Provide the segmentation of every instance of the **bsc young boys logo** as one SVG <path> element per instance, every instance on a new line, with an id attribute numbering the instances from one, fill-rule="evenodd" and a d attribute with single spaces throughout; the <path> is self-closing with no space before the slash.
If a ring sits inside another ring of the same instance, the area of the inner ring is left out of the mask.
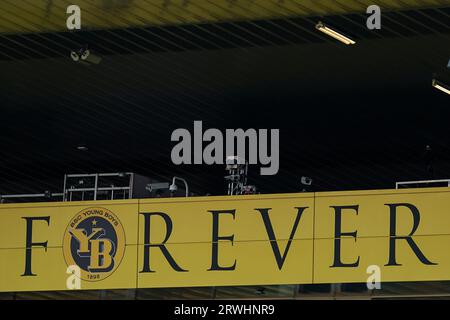
<path id="1" fill-rule="evenodd" d="M 119 220 L 115 214 L 104 208 L 88 208 L 78 213 L 70 222 L 65 232 L 63 242 L 63 249 L 65 260 L 68 266 L 73 265 L 79 266 L 81 270 L 81 279 L 88 281 L 96 281 L 103 280 L 115 271 L 119 265 L 123 257 L 125 249 L 125 236 L 123 228 Z"/>

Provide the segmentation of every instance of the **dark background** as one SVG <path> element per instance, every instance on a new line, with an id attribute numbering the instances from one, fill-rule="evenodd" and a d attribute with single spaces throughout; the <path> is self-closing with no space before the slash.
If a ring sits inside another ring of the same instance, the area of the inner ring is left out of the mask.
<path id="1" fill-rule="evenodd" d="M 314 178 L 314 190 L 336 190 L 393 188 L 396 181 L 450 177 L 450 97 L 430 86 L 434 72 L 444 79 L 448 79 L 447 63 L 450 57 L 450 8 L 419 10 L 387 14 L 381 31 L 367 31 L 363 16 L 351 15 L 321 18 L 358 40 L 355 46 L 346 46 L 321 34 L 313 28 L 317 18 L 213 24 L 197 27 L 188 35 L 183 27 L 134 30 L 87 31 L 72 33 L 0 35 L 0 194 L 52 191 L 62 192 L 63 174 L 130 171 L 168 181 L 174 174 L 186 178 L 194 191 L 219 195 L 226 193 L 224 166 L 174 166 L 170 159 L 172 130 L 181 127 L 193 131 L 193 120 L 202 120 L 204 128 L 280 128 L 280 170 L 276 176 L 259 176 L 259 166 L 250 166 L 250 181 L 263 193 L 295 192 L 301 190 L 300 177 L 304 175 Z M 74 63 L 69 56 L 70 50 L 86 44 L 104 58 L 101 64 L 87 67 Z M 432 147 L 433 175 L 428 169 L 424 154 L 426 144 Z M 78 151 L 77 146 L 88 146 L 88 151 Z"/>

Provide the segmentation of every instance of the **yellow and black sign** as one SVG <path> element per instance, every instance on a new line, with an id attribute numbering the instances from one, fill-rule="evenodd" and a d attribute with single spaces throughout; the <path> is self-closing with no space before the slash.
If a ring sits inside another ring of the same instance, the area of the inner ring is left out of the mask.
<path id="1" fill-rule="evenodd" d="M 119 219 L 109 210 L 102 208 L 89 208 L 76 214 L 65 231 L 63 243 L 63 249 L 65 260 L 68 265 L 77 265 L 80 269 L 80 278 L 87 281 L 97 281 L 102 280 L 110 275 L 119 265 L 123 257 L 125 249 L 125 234 Z"/>
<path id="2" fill-rule="evenodd" d="M 313 193 L 265 195 L 180 198 L 25 204 L 0 204 L 0 291 L 68 290 L 67 281 L 77 268 L 82 289 L 102 289 L 280 284 L 367 282 L 369 266 L 378 266 L 382 281 L 417 281 L 450 280 L 450 190 L 446 188 Z"/>

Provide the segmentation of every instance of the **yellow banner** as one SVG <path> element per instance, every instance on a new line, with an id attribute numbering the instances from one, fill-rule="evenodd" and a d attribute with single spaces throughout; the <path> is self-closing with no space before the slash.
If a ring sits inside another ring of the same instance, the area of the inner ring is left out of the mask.
<path id="1" fill-rule="evenodd" d="M 323 283 L 450 280 L 450 190 L 446 188 L 310 193 L 240 196 L 205 197 L 26 204 L 0 204 L 0 291 L 23 291 L 212 286 Z"/>

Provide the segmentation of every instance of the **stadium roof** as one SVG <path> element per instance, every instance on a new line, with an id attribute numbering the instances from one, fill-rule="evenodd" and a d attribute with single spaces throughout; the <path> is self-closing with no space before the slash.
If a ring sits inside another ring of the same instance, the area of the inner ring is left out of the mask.
<path id="1" fill-rule="evenodd" d="M 0 10 L 2 17 L 0 21 L 0 33 L 58 32 L 66 30 L 66 7 L 74 4 L 81 7 L 83 15 L 83 29 L 108 29 L 137 27 L 141 28 L 155 26 L 210 23 L 225 21 L 237 21 L 271 19 L 282 19 L 296 17 L 320 16 L 365 13 L 368 6 L 375 3 L 370 0 L 225 0 L 79 0 L 74 1 L 58 0 L 3 0 L 0 4 Z M 448 1 L 442 0 L 385 0 L 376 2 L 385 11 L 440 7 L 448 5 Z"/>
<path id="2" fill-rule="evenodd" d="M 187 19 L 159 24 L 147 19 L 131 19 L 123 26 L 118 20 L 126 12 L 142 13 L 146 11 L 162 16 L 164 10 L 142 10 L 156 3 L 152 1 L 98 1 L 82 15 L 89 28 L 74 32 L 62 31 L 65 12 L 60 10 L 60 19 L 53 16 L 55 6 L 64 7 L 64 1 L 22 1 L 5 0 L 0 3 L 0 93 L 2 117 L 0 143 L 0 193 L 41 192 L 46 189 L 61 191 L 63 173 L 90 172 L 131 171 L 151 176 L 171 177 L 176 174 L 187 178 L 192 189 L 217 194 L 225 192 L 223 166 L 173 166 L 170 161 L 170 133 L 178 127 L 191 128 L 194 120 L 204 120 L 204 128 L 279 128 L 281 135 L 280 173 L 276 176 L 259 177 L 257 168 L 251 168 L 251 181 L 263 192 L 291 192 L 299 190 L 299 176 L 312 176 L 317 190 L 392 188 L 395 181 L 429 177 L 422 154 L 427 143 L 433 147 L 435 176 L 446 179 L 450 174 L 450 145 L 448 96 L 430 87 L 433 74 L 448 75 L 450 23 L 450 3 L 446 1 L 376 1 L 384 8 L 381 31 L 368 31 L 365 25 L 367 1 L 278 1 L 270 12 L 252 8 L 248 17 L 237 14 L 237 6 L 249 1 L 228 2 L 222 16 L 203 13 L 203 20 Z M 320 19 L 358 40 L 354 47 L 345 46 L 315 30 L 314 25 Z M 75 63 L 69 58 L 70 51 L 86 45 L 103 57 L 101 64 L 87 67 Z M 212 1 L 192 1 L 185 8 L 203 3 L 212 12 Z M 115 9 L 100 11 L 101 4 L 116 4 Z M 299 8 L 297 12 L 288 15 L 283 6 Z M 94 17 L 106 12 L 103 25 Z M 171 1 L 166 10 L 175 10 L 176 1 Z M 89 150 L 84 152 L 76 148 L 85 144 Z M 21 10 L 33 12 L 24 16 Z M 49 5 L 46 16 L 44 3 Z"/>

